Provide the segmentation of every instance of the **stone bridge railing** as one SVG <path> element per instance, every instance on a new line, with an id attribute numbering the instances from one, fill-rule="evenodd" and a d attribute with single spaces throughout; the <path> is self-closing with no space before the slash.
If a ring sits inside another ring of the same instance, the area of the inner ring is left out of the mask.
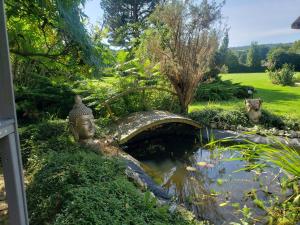
<path id="1" fill-rule="evenodd" d="M 122 119 L 123 120 L 118 121 L 117 128 L 114 135 L 117 140 L 118 140 L 119 144 L 123 144 L 144 131 L 151 129 L 163 124 L 173 123 L 177 123 L 186 124 L 196 128 L 201 128 L 200 124 L 194 121 L 189 118 L 169 112 L 156 110 L 151 111 L 147 111 L 139 112 L 132 114 L 127 117 Z"/>

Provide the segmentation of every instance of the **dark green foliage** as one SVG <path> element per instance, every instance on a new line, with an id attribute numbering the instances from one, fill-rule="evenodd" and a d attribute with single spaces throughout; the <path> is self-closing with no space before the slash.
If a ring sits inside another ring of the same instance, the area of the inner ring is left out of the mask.
<path id="1" fill-rule="evenodd" d="M 127 179 L 124 172 L 125 166 L 122 161 L 115 158 L 107 158 L 95 153 L 90 149 L 79 145 L 73 141 L 68 134 L 67 125 L 65 121 L 45 121 L 41 123 L 20 128 L 20 136 L 24 160 L 26 164 L 26 174 L 29 181 L 27 191 L 27 195 L 30 223 L 34 225 L 53 224 L 57 225 L 86 224 L 105 224 L 109 225 L 113 224 L 117 225 L 122 224 L 177 224 L 179 225 L 190 224 L 177 214 L 170 215 L 166 207 L 158 207 L 155 200 L 148 194 L 142 195 L 138 189 L 130 182 Z"/>
<path id="2" fill-rule="evenodd" d="M 217 101 L 235 99 L 235 98 L 242 99 L 252 97 L 248 94 L 248 90 L 254 92 L 254 88 L 249 86 L 244 86 L 237 83 L 232 83 L 232 82 L 228 80 L 224 81 L 220 80 L 218 80 L 211 83 L 206 83 L 200 84 L 196 92 L 195 97 L 195 101 Z"/>
<path id="3" fill-rule="evenodd" d="M 268 68 L 271 65 L 274 70 L 282 68 L 284 64 L 288 64 L 292 65 L 295 69 L 296 71 L 300 71 L 300 54 L 295 53 L 293 49 L 290 50 L 292 51 L 288 51 L 288 49 L 280 48 L 275 48 L 277 49 L 273 49 L 268 53 L 267 60 Z"/>
<path id="4" fill-rule="evenodd" d="M 219 59 L 219 63 L 220 65 L 224 65 L 226 61 L 227 55 L 229 50 L 228 45 L 229 47 L 229 38 L 228 31 L 226 31 L 226 32 L 223 39 L 222 43 L 218 51 Z"/>
<path id="5" fill-rule="evenodd" d="M 295 82 L 294 76 L 295 76 L 294 66 L 287 64 L 283 64 L 282 68 L 280 69 L 272 69 L 268 70 L 268 73 L 271 80 L 273 84 L 279 84 L 285 86 L 293 86 Z M 275 68 L 274 66 L 273 68 Z"/>
<path id="6" fill-rule="evenodd" d="M 11 52 L 17 57 L 26 57 L 30 58 L 41 59 L 42 64 L 47 64 L 47 60 L 61 63 L 60 66 L 64 66 L 70 63 L 79 64 L 89 64 L 90 66 L 99 67 L 101 63 L 101 53 L 94 47 L 91 39 L 84 25 L 83 21 L 86 17 L 82 10 L 85 0 L 53 1 L 10 0 L 5 1 L 8 21 L 8 30 Z"/>
<path id="7" fill-rule="evenodd" d="M 262 110 L 262 116 L 259 121 L 265 125 L 265 127 L 270 128 L 275 127 L 279 129 L 284 129 L 285 125 L 283 120 L 282 117 L 278 116 L 273 114 L 268 111 L 264 110 Z"/>
<path id="8" fill-rule="evenodd" d="M 259 55 L 258 44 L 256 43 L 252 43 L 247 55 L 247 65 L 250 67 L 256 68 L 260 66 L 260 60 Z"/>
<path id="9" fill-rule="evenodd" d="M 190 113 L 189 116 L 196 121 L 206 126 L 210 126 L 212 123 L 216 124 L 219 128 L 223 127 L 224 128 L 229 128 L 233 125 L 238 126 L 236 125 L 241 125 L 246 127 L 251 125 L 245 113 L 241 110 L 226 110 L 218 108 L 210 108 Z"/>
<path id="10" fill-rule="evenodd" d="M 17 111 L 18 118 L 23 121 L 24 120 L 36 120 L 45 116 L 46 115 L 54 115 L 60 118 L 66 118 L 70 109 L 71 109 L 74 101 L 73 99 L 74 93 L 72 89 L 71 85 L 66 82 L 60 82 L 50 78 L 37 75 L 33 73 L 32 78 L 34 82 L 28 84 L 28 86 L 23 85 L 19 85 L 15 86 L 16 99 Z"/>
<path id="11" fill-rule="evenodd" d="M 227 53 L 225 64 L 228 68 L 228 72 L 232 73 L 257 72 L 261 72 L 265 70 L 265 67 L 269 67 L 270 63 L 274 65 L 274 69 L 278 69 L 282 67 L 286 63 L 290 64 L 294 66 L 296 71 L 300 71 L 300 57 L 297 40 L 293 45 L 289 44 L 265 45 L 259 45 L 255 42 L 248 46 L 242 47 L 230 48 Z"/>
<path id="12" fill-rule="evenodd" d="M 222 41 L 221 45 L 212 58 L 209 68 L 209 71 L 205 73 L 204 80 L 214 79 L 217 78 L 220 73 L 224 73 L 229 71 L 224 71 L 224 67 L 225 68 L 229 66 L 225 66 L 228 57 L 229 47 L 228 49 L 229 41 L 228 31 L 226 31 Z"/>
<path id="13" fill-rule="evenodd" d="M 238 57 L 244 57 L 246 61 L 247 53 L 243 53 L 232 51 L 234 50 L 229 49 L 227 55 L 226 59 L 225 64 L 228 68 L 228 72 L 231 73 L 245 73 L 263 71 L 263 70 L 261 67 L 255 68 L 247 66 L 247 65 L 240 62 L 241 59 Z M 243 58 L 242 60 L 244 60 Z"/>
<path id="14" fill-rule="evenodd" d="M 111 0 L 101 0 L 101 5 L 104 11 L 105 23 L 109 28 L 112 41 L 114 44 L 126 46 L 132 41 L 138 42 L 138 39 L 143 30 L 146 28 L 146 21 L 147 17 L 151 14 L 155 7 L 159 2 L 159 0 L 117 0 L 119 1 Z"/>
<path id="15" fill-rule="evenodd" d="M 262 110 L 262 116 L 260 120 L 260 123 L 264 125 L 265 128 L 274 128 L 274 127 L 278 129 L 284 130 L 288 129 L 292 130 L 296 130 L 296 131 L 300 130 L 300 125 L 298 120 L 288 117 L 276 116 L 278 115 L 273 114 L 266 110 Z"/>
<path id="16" fill-rule="evenodd" d="M 103 103 L 117 95 L 121 95 L 108 103 L 115 117 L 119 117 L 127 115 L 134 112 L 140 111 L 157 109 L 164 110 L 173 111 L 175 112 L 179 110 L 179 106 L 177 98 L 171 94 L 165 91 L 153 89 L 140 90 L 139 88 L 150 87 L 156 86 L 161 87 L 157 80 L 147 80 L 133 76 L 128 76 L 124 77 L 112 77 L 113 82 L 109 85 L 97 80 L 85 80 L 74 85 L 76 93 L 81 94 L 84 98 L 84 102 L 92 108 L 94 113 L 95 117 L 109 117 L 107 109 Z M 149 81 L 150 85 L 147 84 Z"/>
<path id="17" fill-rule="evenodd" d="M 94 185 L 101 185 L 101 183 L 105 183 L 107 185 L 114 180 L 121 177 L 124 170 L 116 160 L 108 160 L 100 157 L 91 152 L 92 153 L 85 153 L 77 148 L 77 152 L 71 153 L 66 152 L 60 148 L 61 152 L 51 152 L 45 157 L 42 168 L 37 172 L 27 190 L 29 211 L 31 224 L 46 224 L 47 221 L 55 221 L 55 217 L 65 209 L 68 200 L 70 196 L 69 192 L 75 191 L 78 188 L 85 187 L 87 188 Z M 70 201 L 69 204 L 73 205 Z"/>
<path id="18" fill-rule="evenodd" d="M 289 52 L 293 53 L 300 54 L 300 40 L 296 41 L 295 41 L 291 47 L 290 46 Z"/>
<path id="19" fill-rule="evenodd" d="M 210 108 L 190 113 L 189 116 L 193 119 L 204 125 L 210 127 L 213 123 L 218 128 L 227 129 L 231 129 L 232 126 L 240 125 L 246 127 L 252 127 L 253 125 L 249 120 L 246 113 L 243 109 L 237 110 L 225 110 L 220 108 L 210 107 Z M 273 114 L 266 110 L 262 110 L 262 116 L 259 123 L 262 127 L 266 129 L 275 128 L 282 130 L 293 130 L 297 131 L 300 130 L 300 125 L 299 120 L 287 117 L 284 117 Z"/>
<path id="20" fill-rule="evenodd" d="M 43 156 L 52 152 L 61 152 L 61 151 L 73 153 L 80 150 L 80 146 L 75 144 L 71 137 L 67 134 L 69 133 L 68 129 L 67 122 L 62 120 L 55 120 L 53 121 L 45 121 L 37 124 L 33 124 L 19 129 L 23 163 L 26 169 L 29 165 L 31 170 L 32 170 L 34 166 L 39 166 L 38 159 L 42 159 Z"/>

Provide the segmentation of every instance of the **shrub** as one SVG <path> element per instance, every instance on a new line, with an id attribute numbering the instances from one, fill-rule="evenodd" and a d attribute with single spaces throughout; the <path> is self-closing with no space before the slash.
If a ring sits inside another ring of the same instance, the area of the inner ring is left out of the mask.
<path id="1" fill-rule="evenodd" d="M 218 101 L 234 99 L 239 98 L 237 99 L 242 99 L 250 97 L 248 91 L 248 90 L 252 90 L 252 92 L 254 92 L 254 88 L 249 86 L 244 86 L 237 83 L 231 83 L 233 82 L 227 80 L 225 81 L 218 80 L 211 83 L 206 83 L 199 85 L 199 86 L 196 91 L 195 97 L 195 101 Z"/>
<path id="2" fill-rule="evenodd" d="M 262 110 L 262 116 L 260 120 L 260 123 L 266 128 L 275 128 L 283 130 L 287 130 L 288 129 L 297 131 L 300 130 L 300 124 L 298 120 L 294 118 L 282 116 L 280 116 L 273 114 L 266 110 Z"/>
<path id="3" fill-rule="evenodd" d="M 284 64 L 281 69 L 279 69 L 269 70 L 268 73 L 271 80 L 273 84 L 279 84 L 285 86 L 289 85 L 290 86 L 294 85 L 295 81 L 294 76 L 295 74 L 294 67 L 288 64 Z"/>
<path id="4" fill-rule="evenodd" d="M 266 110 L 262 110 L 262 115 L 260 119 L 260 123 L 264 124 L 264 127 L 268 128 L 272 128 L 274 127 L 280 129 L 284 129 L 285 125 L 285 124 L 282 117 L 275 115 Z"/>
<path id="5" fill-rule="evenodd" d="M 69 133 L 66 121 L 62 120 L 55 120 L 51 121 L 44 121 L 39 123 L 26 126 L 19 129 L 21 149 L 22 149 L 22 157 L 23 163 L 26 169 L 30 164 L 30 169 L 33 169 L 34 165 L 38 166 L 39 160 L 43 158 L 43 155 L 48 154 L 52 152 L 61 152 L 61 151 L 74 153 L 80 150 L 82 148 L 75 143 L 69 135 Z"/>
<path id="6" fill-rule="evenodd" d="M 54 115 L 60 118 L 66 118 L 70 109 L 72 108 L 74 92 L 73 93 L 72 86 L 67 82 L 61 81 L 57 81 L 53 78 L 44 77 L 33 74 L 32 77 L 35 78 L 33 82 L 27 85 L 16 85 L 15 89 L 16 97 L 15 99 L 18 118 L 22 122 L 35 121 L 38 119 L 42 118 L 46 115 Z"/>
<path id="7" fill-rule="evenodd" d="M 219 127 L 217 128 L 229 128 L 233 125 L 237 126 L 238 125 L 247 126 L 251 125 L 244 111 L 240 110 L 226 110 L 218 108 L 210 108 L 190 113 L 189 116 L 196 121 L 206 126 L 210 126 L 213 122 L 214 123 Z"/>
<path id="8" fill-rule="evenodd" d="M 214 107 L 210 107 L 203 110 L 192 112 L 188 115 L 193 119 L 205 126 L 210 127 L 213 123 L 218 128 L 222 129 L 227 128 L 231 129 L 233 125 L 234 126 L 240 125 L 245 127 L 249 127 L 253 126 L 247 117 L 246 113 L 243 109 L 231 110 L 227 110 L 219 108 Z M 300 131 L 300 124 L 299 120 L 293 118 L 280 116 L 273 114 L 266 110 L 262 110 L 262 116 L 260 119 L 260 125 L 264 128 L 268 129 L 273 128 L 284 130 L 291 130 Z"/>
<path id="9" fill-rule="evenodd" d="M 177 97 L 167 92 L 151 89 L 142 91 L 138 88 L 158 86 L 163 87 L 166 85 L 155 83 L 149 85 L 142 81 L 138 81 L 132 77 L 128 76 L 129 77 L 109 77 L 105 82 L 97 80 L 89 80 L 87 79 L 74 85 L 76 93 L 81 94 L 84 98 L 84 102 L 92 108 L 95 116 L 99 116 L 104 117 L 108 116 L 107 109 L 103 106 L 104 101 L 120 94 L 127 93 L 115 99 L 109 103 L 111 110 L 116 117 L 124 116 L 134 112 L 155 109 L 174 111 L 179 111 L 179 106 Z M 128 90 L 132 90 L 130 92 L 126 93 Z"/>

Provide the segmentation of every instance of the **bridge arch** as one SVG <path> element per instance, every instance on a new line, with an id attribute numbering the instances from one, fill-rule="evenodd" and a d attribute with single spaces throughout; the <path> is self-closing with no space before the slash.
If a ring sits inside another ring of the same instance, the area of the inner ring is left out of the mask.
<path id="1" fill-rule="evenodd" d="M 130 140 L 143 132 L 157 127 L 160 125 L 175 123 L 177 123 L 189 125 L 195 128 L 201 128 L 201 125 L 189 118 L 179 115 L 165 111 L 154 110 L 152 111 L 147 111 L 134 113 L 123 119 L 118 122 L 116 131 L 114 136 L 118 140 L 119 144 L 124 144 Z"/>

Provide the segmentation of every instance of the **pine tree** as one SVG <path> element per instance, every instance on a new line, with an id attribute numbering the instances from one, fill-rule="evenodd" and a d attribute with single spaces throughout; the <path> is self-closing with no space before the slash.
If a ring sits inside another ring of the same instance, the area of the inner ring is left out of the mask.
<path id="1" fill-rule="evenodd" d="M 104 15 L 105 23 L 109 28 L 111 37 L 110 42 L 119 45 L 126 46 L 133 42 L 131 41 L 136 41 L 139 37 L 141 33 L 146 27 L 146 18 L 152 13 L 156 6 L 159 2 L 159 0 L 105 0 L 101 0 L 101 6 L 104 11 Z"/>

